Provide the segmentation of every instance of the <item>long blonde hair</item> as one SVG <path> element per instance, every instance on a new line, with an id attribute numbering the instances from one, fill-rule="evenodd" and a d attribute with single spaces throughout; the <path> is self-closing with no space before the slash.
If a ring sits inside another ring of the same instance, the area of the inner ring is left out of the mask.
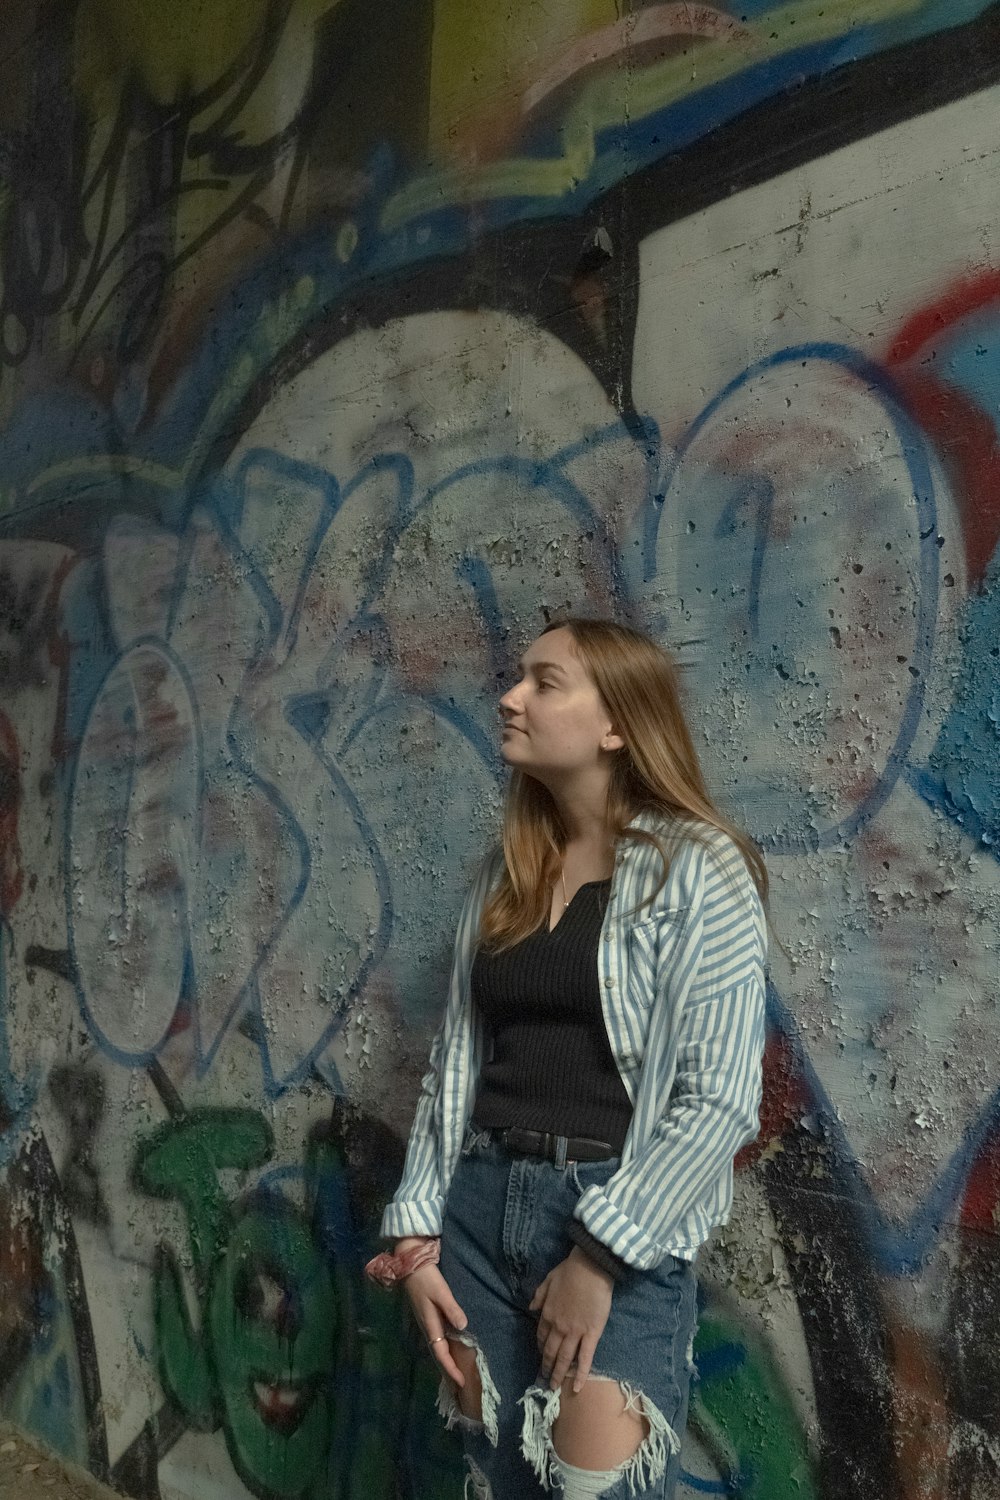
<path id="1" fill-rule="evenodd" d="M 763 901 L 767 896 L 768 878 L 762 855 L 750 838 L 717 810 L 708 793 L 681 705 L 675 664 L 667 651 L 642 632 L 610 620 L 570 617 L 551 622 L 544 632 L 566 629 L 625 746 L 612 759 L 607 806 L 608 821 L 614 842 L 627 838 L 655 845 L 664 860 L 663 881 L 668 873 L 668 858 L 656 834 L 629 825 L 637 814 L 648 812 L 668 819 L 681 817 L 728 834 L 739 849 Z M 551 794 L 541 782 L 515 768 L 508 783 L 503 826 L 504 872 L 485 902 L 480 925 L 480 942 L 494 951 L 512 946 L 540 928 L 549 910 L 552 888 L 566 842 L 566 832 Z"/>

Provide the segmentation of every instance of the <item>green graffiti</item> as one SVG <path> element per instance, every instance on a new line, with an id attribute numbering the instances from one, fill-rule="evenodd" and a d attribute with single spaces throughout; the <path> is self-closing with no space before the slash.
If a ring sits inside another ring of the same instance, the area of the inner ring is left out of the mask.
<path id="1" fill-rule="evenodd" d="M 134 1175 L 144 1192 L 180 1203 L 187 1221 L 197 1314 L 193 1316 L 181 1260 L 170 1246 L 159 1246 L 153 1281 L 158 1368 L 163 1389 L 191 1429 L 204 1432 L 222 1431 L 232 1463 L 251 1492 L 265 1500 L 391 1500 L 400 1495 L 400 1464 L 411 1500 L 458 1500 L 463 1475 L 459 1446 L 433 1413 L 435 1367 L 409 1329 L 404 1302 L 371 1287 L 360 1271 L 377 1238 L 367 1204 L 352 1201 L 342 1136 L 332 1124 L 310 1134 L 302 1170 L 292 1174 L 305 1190 L 302 1209 L 276 1190 L 261 1190 L 233 1200 L 220 1181 L 220 1172 L 257 1170 L 272 1160 L 273 1132 L 252 1110 L 203 1109 L 159 1127 L 139 1148 Z"/>
<path id="2" fill-rule="evenodd" d="M 811 1462 L 802 1427 L 783 1379 L 765 1345 L 742 1324 L 737 1325 L 719 1309 L 701 1314 L 695 1352 L 700 1378 L 692 1395 L 691 1424 L 728 1477 L 732 1494 L 740 1500 L 818 1500 Z"/>
<path id="3" fill-rule="evenodd" d="M 183 1412 L 189 1426 L 201 1431 L 214 1431 L 219 1424 L 219 1414 L 215 1394 L 215 1382 L 208 1351 L 195 1332 L 187 1311 L 182 1274 L 173 1253 L 161 1246 L 155 1266 L 153 1284 L 154 1320 L 158 1335 L 160 1380 L 165 1390 Z"/>
<path id="4" fill-rule="evenodd" d="M 269 1160 L 274 1145 L 270 1130 L 252 1111 L 209 1110 L 162 1127 L 142 1148 L 137 1167 L 138 1181 L 148 1193 L 178 1200 L 186 1211 L 200 1303 L 200 1325 L 196 1330 L 188 1311 L 182 1272 L 174 1252 L 162 1246 L 154 1276 L 154 1307 L 159 1346 L 159 1370 L 164 1389 L 194 1429 L 212 1431 L 221 1424 L 234 1465 L 255 1494 L 286 1497 L 318 1495 L 323 1487 L 334 1430 L 333 1378 L 344 1313 L 333 1273 L 317 1246 L 309 1219 L 277 1193 L 234 1206 L 224 1194 L 217 1175 L 221 1170 L 258 1168 Z M 315 1158 L 309 1165 L 313 1180 L 326 1164 Z"/>
<path id="5" fill-rule="evenodd" d="M 245 1467 L 266 1478 L 279 1494 L 300 1495 L 313 1483 L 324 1467 L 332 1429 L 331 1380 L 338 1333 L 338 1311 L 331 1277 L 305 1226 L 286 1209 L 279 1217 L 269 1204 L 267 1211 L 249 1211 L 234 1228 L 214 1286 L 209 1313 L 212 1347 L 216 1354 L 226 1427 Z"/>
<path id="6" fill-rule="evenodd" d="M 202 1277 L 208 1272 L 222 1250 L 230 1220 L 230 1210 L 217 1178 L 219 1169 L 247 1170 L 264 1165 L 272 1157 L 273 1137 L 269 1127 L 255 1113 L 245 1110 L 206 1109 L 186 1118 L 165 1123 L 141 1148 L 136 1170 L 139 1183 L 148 1194 L 180 1201 L 188 1215 L 196 1268 Z"/>

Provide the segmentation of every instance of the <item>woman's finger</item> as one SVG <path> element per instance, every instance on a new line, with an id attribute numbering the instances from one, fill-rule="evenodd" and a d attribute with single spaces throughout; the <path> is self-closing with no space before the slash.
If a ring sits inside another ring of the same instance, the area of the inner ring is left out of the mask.
<path id="1" fill-rule="evenodd" d="M 468 1321 L 464 1312 L 445 1285 L 444 1291 L 436 1300 L 435 1304 L 448 1326 L 457 1331 L 465 1330 Z"/>
<path id="2" fill-rule="evenodd" d="M 426 1335 L 428 1346 L 433 1357 L 452 1381 L 461 1389 L 465 1384 L 465 1378 L 454 1359 L 448 1338 L 436 1309 L 429 1309 Z"/>
<path id="3" fill-rule="evenodd" d="M 438 1309 L 448 1326 L 461 1331 L 467 1326 L 467 1318 L 454 1296 L 448 1284 L 437 1267 L 425 1267 L 416 1273 L 426 1272 L 421 1281 L 420 1290 L 421 1297 Z"/>
<path id="4" fill-rule="evenodd" d="M 544 1352 L 545 1345 L 552 1332 L 551 1324 L 544 1317 L 539 1320 L 536 1331 L 536 1341 L 540 1352 Z"/>
<path id="5" fill-rule="evenodd" d="M 560 1388 L 570 1368 L 577 1351 L 578 1341 L 575 1336 L 567 1336 L 562 1341 L 551 1368 L 550 1387 L 554 1390 Z"/>
<path id="6" fill-rule="evenodd" d="M 563 1341 L 563 1335 L 553 1328 L 549 1334 L 541 1353 L 542 1374 L 546 1380 L 550 1379 L 556 1363 Z"/>
<path id="7" fill-rule="evenodd" d="M 463 1388 L 465 1384 L 465 1379 L 453 1357 L 448 1339 L 444 1338 L 441 1342 L 435 1342 L 431 1347 L 431 1352 L 443 1371 L 454 1383 L 459 1388 Z"/>
<path id="8" fill-rule="evenodd" d="M 528 1311 L 536 1311 L 540 1310 L 544 1303 L 547 1292 L 547 1288 L 551 1273 L 549 1273 L 539 1285 L 536 1290 L 528 1306 Z"/>
<path id="9" fill-rule="evenodd" d="M 573 1383 L 573 1392 L 578 1393 L 582 1389 L 591 1371 L 592 1363 L 598 1340 L 589 1335 L 585 1335 L 580 1341 L 576 1357 L 577 1367 Z"/>

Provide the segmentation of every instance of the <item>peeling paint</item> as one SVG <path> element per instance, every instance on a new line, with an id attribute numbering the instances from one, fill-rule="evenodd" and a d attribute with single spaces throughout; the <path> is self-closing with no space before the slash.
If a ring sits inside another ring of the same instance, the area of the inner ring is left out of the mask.
<path id="1" fill-rule="evenodd" d="M 1000 1446 L 998 1053 L 1000 630 L 1000 279 L 995 204 L 998 19 L 976 0 L 881 0 L 705 6 L 457 7 L 445 0 L 369 13 L 343 2 L 133 8 L 87 0 L 73 25 L 10 5 L 0 192 L 0 1410 L 135 1499 L 458 1500 L 465 1470 L 434 1414 L 434 1373 L 395 1303 L 363 1282 L 447 983 L 450 934 L 469 873 L 496 827 L 502 789 L 495 702 L 525 640 L 563 608 L 616 612 L 651 629 L 681 660 L 693 730 L 713 788 L 765 847 L 773 884 L 769 1032 L 761 1139 L 741 1156 L 736 1211 L 702 1256 L 698 1383 L 678 1500 L 706 1493 L 773 1500 L 981 1500 L 994 1494 Z"/>

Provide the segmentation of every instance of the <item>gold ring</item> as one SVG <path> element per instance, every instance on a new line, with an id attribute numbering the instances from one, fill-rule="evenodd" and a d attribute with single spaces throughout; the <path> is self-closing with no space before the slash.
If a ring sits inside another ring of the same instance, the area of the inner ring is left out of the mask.
<path id="1" fill-rule="evenodd" d="M 442 1341 L 446 1341 L 447 1337 L 446 1335 L 440 1335 L 432 1339 L 428 1340 L 428 1347 L 432 1346 L 438 1342 Z"/>

